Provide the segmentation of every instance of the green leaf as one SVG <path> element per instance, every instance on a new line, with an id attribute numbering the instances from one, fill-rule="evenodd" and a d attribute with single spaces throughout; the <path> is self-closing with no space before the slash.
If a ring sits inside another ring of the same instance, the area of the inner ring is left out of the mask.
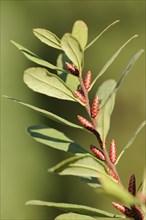
<path id="1" fill-rule="evenodd" d="M 93 177 L 81 177 L 80 180 L 84 182 L 89 186 L 95 189 L 96 189 L 97 192 L 101 192 L 102 191 L 101 187 L 102 188 L 101 184 L 98 179 L 99 178 Z"/>
<path id="2" fill-rule="evenodd" d="M 76 77 L 73 75 L 67 72 L 63 71 L 58 71 L 58 74 L 61 78 L 71 90 L 77 90 L 79 83 L 78 77 Z M 66 55 L 62 53 L 60 54 L 59 55 L 57 60 L 57 64 L 58 68 L 62 69 L 66 69 L 65 62 L 70 62 Z"/>
<path id="3" fill-rule="evenodd" d="M 146 121 L 145 121 L 141 123 L 135 132 L 130 139 L 126 146 L 125 146 L 120 154 L 117 159 L 116 163 L 117 165 L 122 156 L 125 152 L 133 143 L 138 134 L 141 130 L 146 124 Z"/>
<path id="4" fill-rule="evenodd" d="M 103 83 L 99 88 L 96 94 L 96 96 L 99 96 L 99 98 L 101 101 L 99 108 L 100 108 L 98 117 L 97 118 L 97 126 L 96 128 L 100 135 L 103 142 L 104 142 L 108 133 L 110 126 L 110 118 L 114 108 L 115 101 L 115 97 L 116 93 L 114 93 L 106 103 L 107 104 L 104 104 L 107 99 L 107 98 L 111 92 L 115 88 L 116 84 L 116 81 L 111 79 L 103 82 Z M 102 108 L 103 104 L 105 106 Z"/>
<path id="5" fill-rule="evenodd" d="M 102 162 L 97 159 L 91 155 L 89 154 L 84 154 L 86 155 L 75 156 L 67 159 L 63 161 L 62 161 L 53 167 L 48 170 L 50 172 L 55 172 L 59 174 L 60 175 L 70 175 L 82 177 L 96 177 L 98 178 L 100 173 L 106 173 L 105 168 Z"/>
<path id="6" fill-rule="evenodd" d="M 131 40 L 137 37 L 139 35 L 135 35 L 132 37 L 121 46 L 114 54 L 108 61 L 101 70 L 97 76 L 92 83 L 90 89 L 91 91 L 91 89 L 99 78 L 100 78 L 112 63 L 116 58 L 122 50 L 123 49 L 124 49 L 127 44 L 131 42 Z"/>
<path id="7" fill-rule="evenodd" d="M 98 36 L 89 43 L 85 49 L 87 49 L 95 43 L 100 37 L 101 35 L 102 37 L 102 34 L 106 32 L 109 28 L 113 26 L 120 21 L 118 20 L 115 21 L 105 28 Z"/>
<path id="8" fill-rule="evenodd" d="M 82 103 L 77 99 L 75 98 L 71 91 L 61 79 L 54 74 L 51 73 L 46 70 L 46 69 L 37 67 L 39 68 L 31 68 L 27 69 L 24 73 L 24 81 L 29 88 L 36 92 L 38 92 L 44 94 L 48 96 L 54 97 L 60 99 L 66 100 L 79 102 Z"/>
<path id="9" fill-rule="evenodd" d="M 76 128 L 83 129 L 82 127 L 68 121 L 67 120 L 60 117 L 50 112 L 43 109 L 41 109 L 37 107 L 31 105 L 18 100 L 10 97 L 8 96 L 4 96 L 7 98 L 18 103 L 30 108 L 31 109 L 32 109 L 40 113 L 46 117 L 52 120 L 62 124 L 70 126 Z"/>
<path id="10" fill-rule="evenodd" d="M 142 202 L 137 198 L 135 197 L 131 194 L 124 188 L 123 188 L 109 176 L 107 175 L 101 174 L 99 180 L 103 188 L 105 194 L 107 195 L 114 200 L 120 202 L 125 205 L 130 206 L 137 204 L 139 204 Z"/>
<path id="11" fill-rule="evenodd" d="M 63 50 L 68 57 L 73 63 L 80 72 L 81 70 L 83 59 L 83 53 L 78 41 L 70 34 L 68 33 L 66 33 L 61 40 L 61 45 Z"/>
<path id="12" fill-rule="evenodd" d="M 38 38 L 44 43 L 51 47 L 62 50 L 61 45 L 60 39 L 53 33 L 45 29 L 35 28 L 37 29 L 33 29 L 33 31 L 34 35 Z"/>
<path id="13" fill-rule="evenodd" d="M 67 137 L 61 132 L 57 130 L 46 126 L 36 125 L 34 126 L 32 126 L 27 129 L 28 132 L 35 140 L 48 146 L 56 149 L 68 152 L 75 154 L 88 153 L 87 151 L 78 144 Z"/>
<path id="14" fill-rule="evenodd" d="M 102 109 L 104 106 L 113 94 L 117 92 L 119 89 L 122 83 L 129 72 L 133 66 L 136 61 L 143 52 L 144 50 L 142 49 L 138 51 L 130 61 L 125 69 L 121 75 L 116 83 L 116 86 L 114 87 L 113 88 L 109 94 L 106 98 L 106 99 L 101 107 Z"/>
<path id="15" fill-rule="evenodd" d="M 110 213 L 105 211 L 90 207 L 82 205 L 73 204 L 63 203 L 58 203 L 50 202 L 35 200 L 31 200 L 26 203 L 26 205 L 34 205 L 45 206 L 58 208 L 64 211 L 77 213 L 80 214 L 92 216 L 104 217 L 108 217 L 113 218 L 113 217 L 115 218 L 120 216 L 118 215 L 114 215 L 116 214 Z"/>
<path id="16" fill-rule="evenodd" d="M 84 215 L 73 213 L 68 213 L 66 214 L 62 214 L 56 217 L 55 220 L 96 220 L 96 219 L 90 216 Z"/>
<path id="17" fill-rule="evenodd" d="M 35 54 L 19 44 L 13 41 L 10 41 L 27 57 L 27 58 L 35 63 L 36 63 L 45 67 L 56 70 L 60 70 L 63 71 L 63 70 L 52 64 L 42 59 Z"/>
<path id="18" fill-rule="evenodd" d="M 79 20 L 75 22 L 73 26 L 72 32 L 72 36 L 77 39 L 80 44 L 80 45 L 82 49 L 83 50 L 84 50 L 87 43 L 88 37 L 88 28 L 86 24 L 86 23 L 81 20 Z"/>

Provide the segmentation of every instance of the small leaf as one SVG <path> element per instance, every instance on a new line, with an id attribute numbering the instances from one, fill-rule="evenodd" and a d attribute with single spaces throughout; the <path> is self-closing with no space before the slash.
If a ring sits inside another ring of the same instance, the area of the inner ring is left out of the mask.
<path id="1" fill-rule="evenodd" d="M 35 140 L 48 146 L 56 149 L 68 152 L 75 154 L 88 153 L 87 151 L 78 144 L 67 137 L 61 132 L 57 130 L 46 126 L 36 125 L 34 126 L 32 126 L 27 129 L 28 132 Z"/>
<path id="2" fill-rule="evenodd" d="M 144 123 L 143 121 L 132 136 L 129 141 L 120 154 L 117 159 L 117 161 L 116 163 L 117 165 L 122 156 L 125 152 L 133 143 L 138 134 L 141 130 L 146 124 L 146 121 L 144 121 Z"/>
<path id="3" fill-rule="evenodd" d="M 86 155 L 75 156 L 67 159 L 63 161 L 62 161 L 53 167 L 48 170 L 50 172 L 55 172 L 59 174 L 60 175 L 70 175 L 82 177 L 96 177 L 98 178 L 100 173 L 106 173 L 105 168 L 102 162 L 95 158 L 89 154 L 84 154 Z"/>
<path id="4" fill-rule="evenodd" d="M 41 41 L 49 46 L 53 47 L 54 48 L 62 50 L 60 40 L 55 34 L 45 29 L 35 28 L 37 29 L 33 29 L 33 32 L 35 36 L 41 40 Z"/>
<path id="5" fill-rule="evenodd" d="M 100 37 L 101 35 L 102 37 L 102 34 L 106 32 L 109 28 L 113 26 L 120 21 L 118 20 L 115 21 L 105 28 L 98 36 L 89 43 L 85 49 L 87 49 L 95 43 Z"/>
<path id="6" fill-rule="evenodd" d="M 17 103 L 21 104 L 34 110 L 40 113 L 46 117 L 52 120 L 62 124 L 70 126 L 76 128 L 83 129 L 82 127 L 70 122 L 65 119 L 58 116 L 50 112 L 43 109 L 41 109 L 37 107 L 31 105 L 20 101 L 16 99 L 6 96 L 5 97 L 11 100 L 16 102 Z"/>
<path id="7" fill-rule="evenodd" d="M 42 59 L 35 54 L 19 44 L 13 41 L 10 41 L 27 57 L 27 58 L 35 63 L 39 64 L 39 65 L 52 69 L 57 70 L 59 70 L 63 71 L 63 69 L 59 68 L 56 66 Z"/>
<path id="8" fill-rule="evenodd" d="M 123 48 L 124 50 L 124 48 L 127 44 L 131 42 L 131 40 L 137 37 L 139 35 L 135 35 L 132 37 L 121 46 L 114 54 L 108 61 L 101 70 L 97 76 L 92 83 L 90 89 L 93 87 L 96 82 L 104 73 L 116 58 L 122 50 Z"/>
<path id="9" fill-rule="evenodd" d="M 73 26 L 72 32 L 72 36 L 77 39 L 80 44 L 80 45 L 82 49 L 83 50 L 84 50 L 87 43 L 88 37 L 88 28 L 86 24 L 81 20 L 79 20 L 75 22 Z"/>
<path id="10" fill-rule="evenodd" d="M 105 194 L 112 198 L 115 201 L 121 202 L 123 204 L 127 206 L 127 205 L 130 206 L 137 204 L 140 204 L 141 202 L 140 200 L 129 193 L 126 189 L 121 187 L 117 182 L 113 181 L 113 179 L 109 176 L 102 174 L 101 173 L 99 180 L 103 188 Z"/>
<path id="11" fill-rule="evenodd" d="M 37 67 L 39 68 L 31 68 L 27 69 L 24 73 L 24 81 L 29 88 L 36 92 L 38 92 L 44 94 L 48 96 L 54 97 L 60 99 L 79 102 L 83 105 L 79 100 L 75 98 L 71 91 L 60 78 L 56 76 L 56 75 L 49 72 L 46 69 Z"/>
<path id="12" fill-rule="evenodd" d="M 93 216 L 104 217 L 108 217 L 112 218 L 121 217 L 121 216 L 110 213 L 105 211 L 90 207 L 82 205 L 73 204 L 63 203 L 58 203 L 50 202 L 35 200 L 31 200 L 26 203 L 26 205 L 34 205 L 45 206 L 58 208 L 64 211 L 67 211 L 85 215 Z"/>
<path id="13" fill-rule="evenodd" d="M 113 89 L 115 88 L 116 82 L 116 81 L 111 79 L 103 82 L 103 83 L 99 88 L 96 94 L 96 96 L 98 96 L 101 101 L 99 108 L 99 114 L 97 120 L 97 126 L 96 128 L 97 130 L 100 134 L 102 141 L 104 142 L 108 133 L 110 126 L 110 119 L 112 112 L 114 108 L 115 100 L 115 93 L 113 94 L 105 105 L 104 104 L 107 99 L 107 98 Z M 103 104 L 105 106 L 102 108 Z"/>
<path id="14" fill-rule="evenodd" d="M 61 40 L 61 44 L 62 48 L 63 49 L 65 53 L 68 57 L 73 63 L 80 72 L 81 70 L 83 58 L 83 53 L 79 44 L 79 43 L 71 34 L 67 33 L 66 33 Z"/>
<path id="15" fill-rule="evenodd" d="M 96 220 L 96 219 L 90 216 L 84 215 L 73 213 L 68 213 L 66 214 L 62 214 L 56 217 L 55 220 Z"/>

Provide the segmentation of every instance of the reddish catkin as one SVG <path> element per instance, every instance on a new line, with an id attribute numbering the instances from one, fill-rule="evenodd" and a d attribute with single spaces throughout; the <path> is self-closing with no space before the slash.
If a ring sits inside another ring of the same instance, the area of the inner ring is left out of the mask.
<path id="1" fill-rule="evenodd" d="M 93 118 L 97 117 L 97 116 L 99 112 L 99 97 L 98 96 L 94 98 L 91 110 L 91 117 Z"/>
<path id="2" fill-rule="evenodd" d="M 77 68 L 76 68 L 71 64 L 67 62 L 65 62 L 66 68 L 68 69 L 70 73 L 76 76 L 79 76 L 79 72 Z"/>
<path id="3" fill-rule="evenodd" d="M 131 175 L 129 182 L 128 190 L 134 197 L 136 194 L 136 180 L 135 175 Z"/>
<path id="4" fill-rule="evenodd" d="M 118 176 L 112 169 L 107 166 L 106 167 L 107 171 L 111 177 L 112 176 L 115 180 L 119 180 Z"/>
<path id="5" fill-rule="evenodd" d="M 85 77 L 84 81 L 84 85 L 87 91 L 88 89 L 89 91 L 89 89 L 91 85 L 92 79 L 92 75 L 91 71 L 88 71 Z"/>
<path id="6" fill-rule="evenodd" d="M 94 155 L 99 159 L 103 161 L 105 161 L 105 157 L 101 150 L 100 150 L 96 147 L 92 145 L 90 145 L 90 148 Z"/>
<path id="7" fill-rule="evenodd" d="M 114 139 L 112 139 L 110 146 L 110 150 L 109 154 L 110 160 L 114 165 L 116 162 L 116 158 L 117 160 L 116 153 L 116 144 Z"/>
<path id="8" fill-rule="evenodd" d="M 132 206 L 132 210 L 134 215 L 134 219 L 137 220 L 143 220 L 144 218 L 142 213 L 139 207 L 137 206 L 133 207 Z"/>
<path id="9" fill-rule="evenodd" d="M 95 129 L 92 123 L 91 123 L 86 119 L 79 115 L 77 117 L 80 122 L 86 129 L 90 131 L 95 132 Z"/>
<path id="10" fill-rule="evenodd" d="M 83 104 L 86 104 L 86 100 L 84 95 L 79 91 L 75 90 L 71 91 L 73 92 L 74 96 L 78 98 Z"/>
<path id="11" fill-rule="evenodd" d="M 128 217 L 133 217 L 133 211 L 130 209 L 116 202 L 112 202 L 112 205 L 118 210 Z"/>

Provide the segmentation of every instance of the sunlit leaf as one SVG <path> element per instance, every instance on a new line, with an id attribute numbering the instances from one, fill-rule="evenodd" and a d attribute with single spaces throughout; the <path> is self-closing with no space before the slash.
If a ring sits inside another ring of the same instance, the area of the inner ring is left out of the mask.
<path id="1" fill-rule="evenodd" d="M 57 130 L 46 126 L 36 125 L 28 128 L 27 130 L 29 133 L 35 140 L 48 146 L 56 149 L 68 152 L 75 154 L 88 153 L 87 151 L 78 144 L 70 139 L 61 132 Z"/>
<path id="2" fill-rule="evenodd" d="M 63 118 L 58 116 L 59 115 L 56 115 L 50 112 L 43 109 L 41 109 L 32 105 L 28 104 L 13 98 L 6 96 L 5 97 L 11 100 L 16 102 L 17 103 L 21 104 L 40 113 L 46 117 L 52 120 L 62 124 L 70 126 L 76 128 L 83 129 L 82 127 L 70 122 Z"/>
<path id="3" fill-rule="evenodd" d="M 105 168 L 101 161 L 93 157 L 89 154 L 84 154 L 86 155 L 75 156 L 67 159 L 63 161 L 62 161 L 53 167 L 48 170 L 50 172 L 55 172 L 59 174 L 60 175 L 70 175 L 82 177 L 96 177 L 98 178 L 100 173 L 106 173 Z"/>
<path id="4" fill-rule="evenodd" d="M 146 124 L 146 121 L 145 121 L 141 123 L 135 132 L 132 136 L 129 141 L 123 149 L 121 153 L 120 154 L 117 159 L 116 163 L 117 165 L 122 156 L 125 152 L 133 143 L 138 134 L 141 130 Z"/>
<path id="5" fill-rule="evenodd" d="M 60 99 L 72 101 L 76 101 L 80 102 L 74 96 L 71 91 L 61 79 L 57 76 L 56 75 L 49 72 L 46 69 L 42 68 L 28 68 L 24 73 L 24 81 L 29 88 L 36 92 L 44 94 L 48 96 L 54 97 Z M 80 103 L 82 104 L 81 101 Z"/>
<path id="6" fill-rule="evenodd" d="M 99 98 L 101 101 L 99 108 L 100 108 L 98 117 L 97 118 L 97 126 L 96 128 L 97 130 L 100 134 L 102 141 L 104 142 L 108 133 L 110 126 L 110 121 L 111 115 L 113 111 L 115 102 L 115 93 L 113 94 L 105 105 L 104 104 L 107 99 L 108 98 L 110 93 L 112 92 L 116 85 L 116 81 L 111 79 L 103 82 L 103 83 L 98 89 L 96 96 L 99 96 Z M 100 107 L 103 106 L 103 105 L 105 106 L 102 108 Z"/>
<path id="7" fill-rule="evenodd" d="M 19 44 L 13 41 L 10 41 L 27 57 L 27 58 L 35 63 L 36 63 L 42 66 L 52 69 L 56 70 L 60 70 L 63 71 L 63 70 L 52 64 L 42 59 L 32 52 Z"/>
<path id="8" fill-rule="evenodd" d="M 73 27 L 72 32 L 73 37 L 77 39 L 80 44 L 81 47 L 83 51 L 84 50 L 87 43 L 88 37 L 88 28 L 86 24 L 82 20 L 78 20 L 74 23 Z"/>
<path id="9" fill-rule="evenodd" d="M 99 180 L 103 188 L 105 194 L 107 195 L 115 201 L 121 202 L 122 204 L 130 206 L 132 205 L 139 204 L 141 203 L 139 199 L 135 197 L 131 194 L 124 188 L 120 186 L 117 182 L 113 181 L 113 179 L 109 176 L 101 174 Z"/>
<path id="10" fill-rule="evenodd" d="M 35 28 L 37 29 L 33 29 L 33 32 L 35 36 L 41 40 L 41 41 L 49 46 L 53 47 L 54 48 L 62 50 L 60 40 L 55 34 L 45 29 Z"/>
<path id="11" fill-rule="evenodd" d="M 65 213 L 67 214 L 62 214 L 56 217 L 55 220 L 96 220 L 96 219 L 90 216 L 84 215 L 73 213 Z"/>
<path id="12" fill-rule="evenodd" d="M 58 74 L 61 78 L 71 90 L 77 90 L 79 83 L 78 77 L 76 77 L 73 75 L 64 71 L 58 71 Z M 57 67 L 61 69 L 66 69 L 65 62 L 69 62 L 69 60 L 65 54 L 61 53 L 62 54 L 59 54 L 57 61 Z"/>
<path id="13" fill-rule="evenodd" d="M 81 69 L 83 58 L 83 54 L 80 44 L 79 46 L 79 42 L 71 35 L 72 34 L 66 33 L 61 40 L 61 44 L 62 48 L 63 49 L 65 53 L 68 57 L 73 63 L 80 72 L 81 70 Z"/>
<path id="14" fill-rule="evenodd" d="M 114 215 L 116 214 L 110 213 L 105 211 L 90 207 L 82 205 L 73 204 L 65 203 L 58 203 L 50 202 L 35 200 L 31 200 L 26 203 L 26 205 L 34 205 L 43 206 L 54 207 L 60 209 L 64 211 L 77 213 L 80 214 L 92 216 L 105 217 L 119 217 L 119 215 Z"/>
<path id="15" fill-rule="evenodd" d="M 102 34 L 106 32 L 108 29 L 120 21 L 118 20 L 115 21 L 105 28 L 100 34 L 87 45 L 85 49 L 87 49 L 95 43 L 100 37 L 101 35 L 102 37 Z"/>
<path id="16" fill-rule="evenodd" d="M 91 91 L 91 89 L 99 78 L 100 78 L 112 63 L 116 58 L 122 50 L 123 49 L 124 49 L 127 44 L 131 42 L 131 40 L 137 37 L 139 35 L 135 35 L 132 37 L 121 46 L 114 54 L 108 61 L 101 70 L 97 76 L 92 83 L 90 89 Z"/>

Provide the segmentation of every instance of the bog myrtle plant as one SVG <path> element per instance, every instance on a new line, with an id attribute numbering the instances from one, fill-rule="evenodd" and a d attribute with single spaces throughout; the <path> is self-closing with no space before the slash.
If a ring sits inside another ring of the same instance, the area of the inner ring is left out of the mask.
<path id="1" fill-rule="evenodd" d="M 136 187 L 136 178 L 134 174 L 131 174 L 128 186 L 124 186 L 117 170 L 117 166 L 126 150 L 131 146 L 138 133 L 145 125 L 146 121 L 142 122 L 120 154 L 117 156 L 117 148 L 115 139 L 110 140 L 110 146 L 107 146 L 107 136 L 110 126 L 110 118 L 114 108 L 116 94 L 120 87 L 123 81 L 135 62 L 143 52 L 142 48 L 134 55 L 117 81 L 110 79 L 105 80 L 98 88 L 93 100 L 90 97 L 90 92 L 97 81 L 106 71 L 119 54 L 137 35 L 133 36 L 124 43 L 112 56 L 94 79 L 90 70 L 86 73 L 84 70 L 85 64 L 84 56 L 88 48 L 92 46 L 107 30 L 119 22 L 119 20 L 115 21 L 107 27 L 94 39 L 89 43 L 87 43 L 88 37 L 88 28 L 84 21 L 78 20 L 74 24 L 71 33 L 65 33 L 61 39 L 60 39 L 53 33 L 45 29 L 38 28 L 33 30 L 34 35 L 43 43 L 60 51 L 60 53 L 57 59 L 56 65 L 49 63 L 19 44 L 13 41 L 12 42 L 28 59 L 39 65 L 39 67 L 32 67 L 24 71 L 24 83 L 31 89 L 36 92 L 59 99 L 78 103 L 78 105 L 82 105 L 85 110 L 88 114 L 88 118 L 84 118 L 80 113 L 76 116 L 79 123 L 76 124 L 50 112 L 15 99 L 8 97 L 14 101 L 30 108 L 40 113 L 48 118 L 57 122 L 76 129 L 91 133 L 97 140 L 96 146 L 92 143 L 87 150 L 61 132 L 48 126 L 38 125 L 28 127 L 27 131 L 35 140 L 50 147 L 73 154 L 74 155 L 62 161 L 47 171 L 57 173 L 60 175 L 71 175 L 79 177 L 83 181 L 91 187 L 98 193 L 103 193 L 108 197 L 112 198 L 112 205 L 119 211 L 119 215 L 95 208 L 82 205 L 50 202 L 45 201 L 33 200 L 26 202 L 27 205 L 35 205 L 53 207 L 63 210 L 65 213 L 56 217 L 55 220 L 94 220 L 102 217 L 107 218 L 132 218 L 136 220 L 143 220 L 146 209 L 145 204 L 146 200 L 145 187 L 146 178 L 142 176 L 142 183 L 140 187 Z M 50 73 L 51 70 L 56 73 Z"/>

